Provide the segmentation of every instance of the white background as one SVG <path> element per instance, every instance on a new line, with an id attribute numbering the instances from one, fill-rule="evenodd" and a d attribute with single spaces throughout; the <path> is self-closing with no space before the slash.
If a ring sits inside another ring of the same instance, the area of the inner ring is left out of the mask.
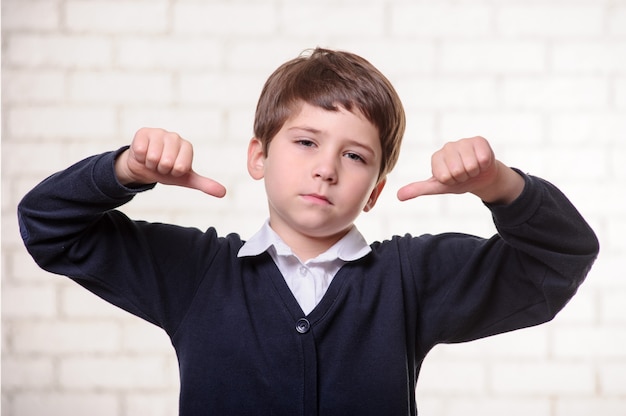
<path id="1" fill-rule="evenodd" d="M 348 49 L 367 58 L 392 80 L 405 104 L 408 121 L 402 156 L 376 208 L 357 222 L 368 239 L 383 239 L 400 232 L 417 234 L 456 231 L 488 236 L 494 231 L 488 211 L 471 196 L 427 197 L 401 204 L 394 198 L 398 186 L 429 176 L 429 156 L 445 142 L 479 134 L 489 138 L 500 160 L 556 183 L 574 202 L 601 238 L 601 255 L 578 295 L 552 323 L 467 344 L 437 347 L 427 358 L 417 390 L 420 416 L 494 415 L 573 416 L 582 415 L 623 416 L 626 412 L 626 40 L 626 1 L 412 0 L 242 1 L 156 0 L 2 0 L 2 411 L 5 416 L 163 416 L 177 413 L 178 374 L 173 350 L 162 330 L 118 310 L 67 280 L 39 270 L 24 250 L 16 226 L 15 206 L 25 192 L 46 176 L 86 156 L 126 145 L 140 126 L 157 126 L 178 132 L 196 145 L 196 170 L 225 184 L 230 193 L 221 201 L 193 191 L 161 187 L 137 198 L 124 210 L 134 217 L 200 227 L 217 226 L 219 233 L 237 232 L 247 239 L 260 225 L 267 214 L 262 184 L 249 178 L 245 168 L 246 145 L 252 134 L 253 111 L 264 80 L 279 64 L 314 46 Z"/>

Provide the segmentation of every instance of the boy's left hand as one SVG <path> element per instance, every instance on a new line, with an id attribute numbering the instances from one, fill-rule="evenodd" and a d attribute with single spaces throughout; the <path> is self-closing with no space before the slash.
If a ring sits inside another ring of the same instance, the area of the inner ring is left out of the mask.
<path id="1" fill-rule="evenodd" d="M 494 203 L 507 204 L 513 202 L 521 193 L 524 187 L 524 179 L 514 171 L 496 159 L 493 151 L 487 140 L 478 136 L 446 144 L 432 156 L 432 176 L 429 180 L 415 182 L 401 188 L 396 195 L 402 201 L 426 195 L 473 193 L 487 203 Z"/>

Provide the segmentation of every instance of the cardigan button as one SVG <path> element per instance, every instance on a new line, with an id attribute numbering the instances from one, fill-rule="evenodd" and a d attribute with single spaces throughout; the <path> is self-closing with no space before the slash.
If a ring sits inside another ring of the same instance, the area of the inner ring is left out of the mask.
<path id="1" fill-rule="evenodd" d="M 308 320 L 304 318 L 302 318 L 297 321 L 295 328 L 299 333 L 303 334 L 307 333 L 310 329 L 310 324 Z"/>

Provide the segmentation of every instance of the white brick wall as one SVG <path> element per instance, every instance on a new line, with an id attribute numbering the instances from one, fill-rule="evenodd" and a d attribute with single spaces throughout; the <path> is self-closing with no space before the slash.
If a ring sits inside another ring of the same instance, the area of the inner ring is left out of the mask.
<path id="1" fill-rule="evenodd" d="M 324 0 L 316 2 L 225 0 L 2 0 L 2 411 L 5 416 L 104 416 L 171 415 L 177 412 L 178 375 L 174 353 L 164 332 L 109 305 L 65 279 L 39 270 L 23 249 L 16 226 L 15 207 L 22 195 L 39 180 L 83 157 L 127 144 L 140 126 L 159 126 L 180 132 L 196 145 L 196 169 L 223 182 L 230 192 L 223 201 L 214 200 L 192 191 L 162 187 L 137 199 L 124 210 L 136 217 L 206 227 L 213 224 L 223 233 L 235 231 L 249 237 L 266 217 L 263 187 L 246 176 L 245 150 L 251 134 L 254 106 L 264 80 L 274 68 L 303 49 L 319 45 L 352 50 L 366 57 L 390 77 L 404 100 L 409 119 L 403 154 L 376 209 L 357 222 L 369 239 L 382 239 L 393 233 L 417 233 L 455 230 L 487 235 L 494 231 L 489 216 L 479 202 L 466 196 L 425 198 L 402 205 L 393 198 L 398 186 L 429 174 L 429 155 L 444 142 L 478 134 L 487 136 L 503 161 L 558 183 L 587 217 L 601 238 L 602 254 L 578 295 L 552 323 L 472 343 L 437 347 L 426 360 L 418 389 L 421 414 L 433 416 L 492 415 L 578 416 L 583 415 L 623 416 L 626 412 L 626 186 L 626 3 L 622 0 L 515 0 L 503 1 L 463 0 L 382 1 Z"/>

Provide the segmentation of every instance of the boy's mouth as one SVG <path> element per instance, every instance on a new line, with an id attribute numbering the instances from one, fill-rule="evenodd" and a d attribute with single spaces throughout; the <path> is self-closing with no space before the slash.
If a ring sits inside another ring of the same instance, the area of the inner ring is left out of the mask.
<path id="1" fill-rule="evenodd" d="M 303 194 L 302 197 L 307 201 L 315 204 L 328 205 L 332 205 L 332 203 L 328 198 L 323 195 L 313 193 L 311 194 Z"/>

